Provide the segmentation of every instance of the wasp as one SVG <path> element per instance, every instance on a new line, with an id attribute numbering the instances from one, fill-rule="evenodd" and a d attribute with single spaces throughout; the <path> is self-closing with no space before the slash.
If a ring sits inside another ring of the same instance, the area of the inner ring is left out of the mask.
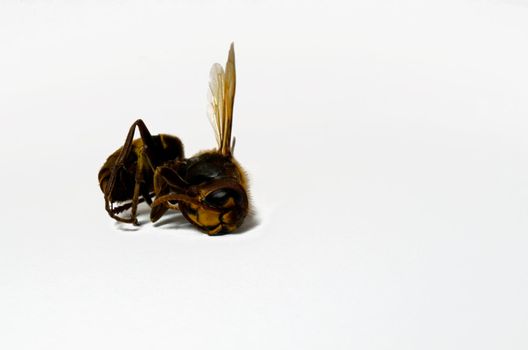
<path id="1" fill-rule="evenodd" d="M 98 177 L 100 187 L 104 195 L 105 209 L 112 218 L 120 222 L 138 225 L 137 210 L 139 203 L 145 202 L 151 207 L 150 218 L 152 222 L 156 222 L 169 210 L 179 210 L 191 224 L 210 235 L 230 233 L 236 230 L 243 222 L 249 211 L 248 187 L 247 178 L 244 171 L 233 156 L 235 138 L 231 137 L 236 80 L 234 45 L 231 44 L 225 68 L 216 62 L 210 69 L 208 114 L 215 133 L 217 144 L 215 149 L 201 152 L 190 158 L 184 158 L 184 145 L 178 137 L 165 134 L 152 135 L 143 121 L 139 119 L 131 125 L 123 146 L 109 156 L 99 172 Z M 140 131 L 140 138 L 134 139 L 136 128 Z M 121 213 L 130 210 L 130 216 L 126 217 Z"/>

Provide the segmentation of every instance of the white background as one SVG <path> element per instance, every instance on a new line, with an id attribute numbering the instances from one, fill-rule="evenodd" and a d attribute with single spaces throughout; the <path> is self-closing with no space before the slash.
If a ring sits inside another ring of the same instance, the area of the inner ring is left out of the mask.
<path id="1" fill-rule="evenodd" d="M 280 1 L 204 1 L 158 1 L 5 1 L 0 4 L 1 231 L 0 238 L 0 349 L 527 349 L 528 341 L 528 2 L 520 0 L 290 2 Z M 184 140 L 187 156 L 214 146 L 214 137 L 204 111 L 209 68 L 213 62 L 225 62 L 230 41 L 236 45 L 238 80 L 233 134 L 237 137 L 236 156 L 250 174 L 256 217 L 246 223 L 243 234 L 213 237 L 199 233 L 173 213 L 156 226 L 148 222 L 148 208 L 142 208 L 139 229 L 113 222 L 105 212 L 96 174 L 108 155 L 122 145 L 130 123 L 142 116 L 153 133 L 172 133 Z"/>

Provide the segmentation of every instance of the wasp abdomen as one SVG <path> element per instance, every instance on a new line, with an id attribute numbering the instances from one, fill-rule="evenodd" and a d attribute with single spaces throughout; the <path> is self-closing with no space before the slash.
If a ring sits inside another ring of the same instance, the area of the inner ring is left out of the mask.
<path id="1" fill-rule="evenodd" d="M 111 202 L 120 202 L 132 199 L 134 194 L 134 189 L 137 179 L 141 177 L 142 190 L 150 192 L 153 190 L 153 181 L 154 169 L 166 162 L 183 158 L 183 145 L 179 138 L 171 135 L 160 134 L 152 136 L 146 145 L 142 139 L 137 139 L 132 142 L 132 147 L 121 163 L 123 164 L 116 164 L 122 155 L 123 149 L 122 147 L 110 155 L 102 167 L 98 175 L 101 190 L 108 195 Z M 108 194 L 106 189 L 111 176 L 111 171 L 117 165 L 116 177 L 112 191 Z"/>

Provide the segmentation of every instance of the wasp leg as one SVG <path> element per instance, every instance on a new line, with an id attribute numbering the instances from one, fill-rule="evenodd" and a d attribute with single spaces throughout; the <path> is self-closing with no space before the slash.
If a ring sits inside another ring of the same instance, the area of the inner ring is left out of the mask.
<path id="1" fill-rule="evenodd" d="M 154 190 L 157 198 L 161 197 L 175 191 L 175 190 L 179 193 L 184 193 L 183 188 L 189 185 L 177 172 L 178 162 L 173 164 L 174 168 L 165 166 L 161 166 L 157 168 L 154 174 Z M 180 210 L 179 205 L 177 201 L 167 201 L 151 205 L 152 208 L 150 218 L 152 222 L 156 222 L 168 209 L 176 210 Z"/>
<path id="2" fill-rule="evenodd" d="M 142 186 L 141 190 L 141 194 L 149 206 L 151 206 L 152 202 L 152 198 L 155 194 L 155 192 L 149 192 L 148 188 Z M 155 173 L 155 168 L 152 163 L 150 158 L 147 153 L 148 152 L 148 148 L 144 147 L 143 149 L 144 157 L 143 159 L 146 164 L 150 169 L 153 174 Z"/>
<path id="3" fill-rule="evenodd" d="M 137 220 L 137 205 L 138 207 L 140 193 L 143 182 L 144 157 L 146 156 L 144 150 L 141 155 L 138 159 L 136 170 L 135 183 L 133 196 L 132 201 L 131 213 L 131 217 L 133 225 L 138 226 L 139 224 Z"/>
<path id="4" fill-rule="evenodd" d="M 112 203 L 111 195 L 114 189 L 117 179 L 118 172 L 124 167 L 125 160 L 129 155 L 133 147 L 133 140 L 136 126 L 138 127 L 144 147 L 142 154 L 144 157 L 148 158 L 148 150 L 152 148 L 153 143 L 151 134 L 142 120 L 138 119 L 130 127 L 125 143 L 119 156 L 111 169 L 110 177 L 105 189 L 105 209 L 111 217 L 120 222 L 137 224 L 136 216 L 139 194 L 141 189 L 141 185 L 143 170 L 143 162 L 138 161 L 136 172 L 136 182 L 134 190 L 134 195 L 132 201 L 132 216 L 129 218 L 125 218 L 118 216 Z M 150 163 L 149 159 L 147 162 Z"/>
<path id="5" fill-rule="evenodd" d="M 167 194 L 169 190 L 165 181 L 160 175 L 159 167 L 154 173 L 154 191 L 157 197 L 164 194 Z M 155 222 L 168 211 L 169 207 L 164 204 L 155 206 L 151 205 L 150 221 Z"/>

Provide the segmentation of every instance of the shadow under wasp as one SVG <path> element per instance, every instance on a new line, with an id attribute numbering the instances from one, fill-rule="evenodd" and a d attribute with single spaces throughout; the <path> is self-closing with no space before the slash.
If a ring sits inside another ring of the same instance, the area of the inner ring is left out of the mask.
<path id="1" fill-rule="evenodd" d="M 210 72 L 209 91 L 209 107 L 208 114 L 214 129 L 218 147 L 212 150 L 201 152 L 190 158 L 185 158 L 183 145 L 178 137 L 166 134 L 152 135 L 141 118 L 132 124 L 123 146 L 108 157 L 98 174 L 99 184 L 105 198 L 105 209 L 111 217 L 118 221 L 138 225 L 137 216 L 138 203 L 145 202 L 151 206 L 150 218 L 152 222 L 156 222 L 170 209 L 179 210 L 190 223 L 209 234 L 213 235 L 233 232 L 241 225 L 248 213 L 249 207 L 246 175 L 233 156 L 235 141 L 231 136 L 236 80 L 234 46 L 231 44 L 225 69 L 218 63 L 213 64 Z M 135 128 L 139 130 L 140 138 L 134 139 Z M 129 217 L 119 215 L 128 210 L 132 211 Z"/>

